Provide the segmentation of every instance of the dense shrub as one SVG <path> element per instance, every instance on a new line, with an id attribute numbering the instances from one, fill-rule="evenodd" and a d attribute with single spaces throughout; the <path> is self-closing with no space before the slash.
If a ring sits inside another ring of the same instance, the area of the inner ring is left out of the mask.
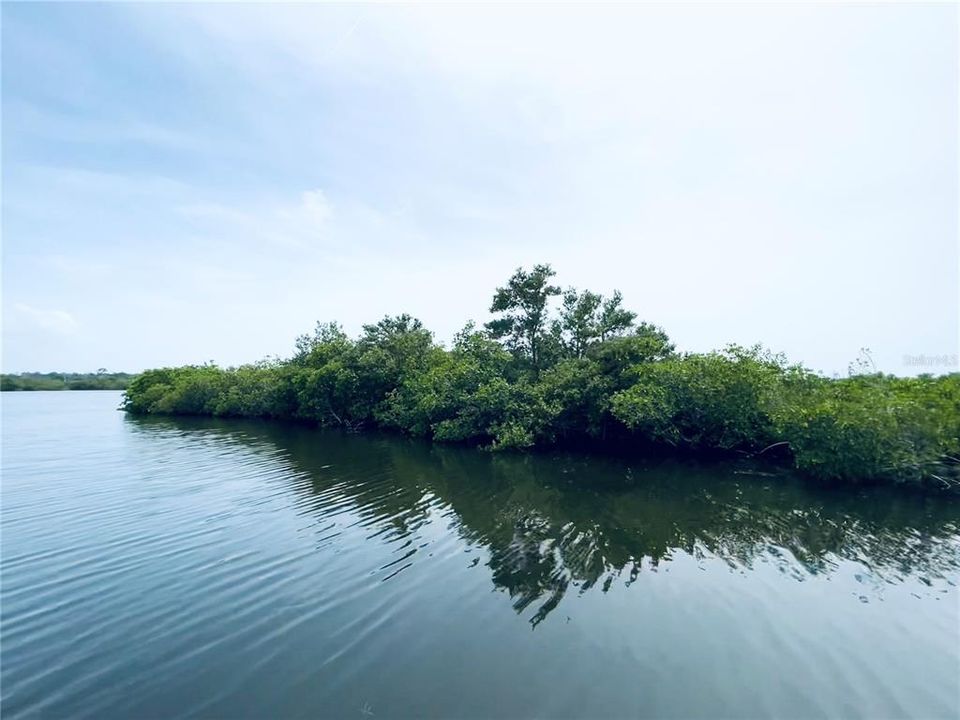
<path id="1" fill-rule="evenodd" d="M 877 375 L 818 383 L 815 391 L 806 395 L 802 402 L 784 403 L 776 414 L 779 434 L 789 442 L 799 469 L 820 477 L 853 481 L 866 478 L 902 482 L 934 482 L 945 485 L 954 484 L 960 445 L 960 374 L 938 378 L 929 377 L 906 379 Z"/>
<path id="2" fill-rule="evenodd" d="M 614 415 L 628 427 L 651 439 L 672 445 L 697 449 L 760 449 L 777 440 L 771 413 L 782 390 L 782 382 L 787 372 L 782 359 L 765 354 L 758 348 L 747 349 L 732 346 L 723 352 L 690 355 L 633 366 L 634 385 L 613 395 L 611 401 Z"/>

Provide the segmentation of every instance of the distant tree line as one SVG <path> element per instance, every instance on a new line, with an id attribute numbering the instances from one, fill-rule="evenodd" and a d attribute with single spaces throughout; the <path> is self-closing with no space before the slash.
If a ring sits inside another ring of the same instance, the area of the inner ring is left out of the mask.
<path id="1" fill-rule="evenodd" d="M 0 375 L 0 390 L 5 391 L 79 390 L 125 390 L 135 374 L 109 372 L 105 369 L 101 369 L 94 373 L 65 373 L 61 372 L 5 374 Z"/>
<path id="2" fill-rule="evenodd" d="M 743 454 L 790 462 L 808 475 L 839 481 L 880 481 L 949 487 L 960 485 L 960 374 L 900 378 L 855 368 L 842 380 L 823 377 L 760 348 L 735 346 L 709 353 L 678 353 L 666 333 L 625 308 L 619 291 L 609 297 L 552 284 L 554 273 L 548 264 L 517 270 L 504 286 L 496 289 L 490 309 L 494 317 L 480 329 L 469 322 L 446 349 L 418 321 L 405 313 L 364 327 L 359 338 L 349 338 L 337 323 L 319 323 L 312 333 L 298 338 L 292 358 L 225 369 L 210 365 L 149 370 L 130 382 L 123 407 L 131 413 L 205 415 L 296 419 L 327 427 L 392 429 L 438 441 L 471 442 L 495 449 L 582 444 L 604 447 L 666 448 L 685 453 Z"/>

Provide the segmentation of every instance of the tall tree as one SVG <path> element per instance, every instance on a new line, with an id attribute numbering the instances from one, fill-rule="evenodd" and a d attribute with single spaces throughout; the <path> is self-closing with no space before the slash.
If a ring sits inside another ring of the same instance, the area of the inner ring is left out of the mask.
<path id="1" fill-rule="evenodd" d="M 574 357 L 579 358 L 583 357 L 590 343 L 600 335 L 600 329 L 598 313 L 602 303 L 602 296 L 586 290 L 579 294 L 575 288 L 569 288 L 563 295 L 563 300 L 560 312 L 560 327 L 564 335 L 565 344 L 569 353 Z"/>
<path id="2" fill-rule="evenodd" d="M 599 334 L 601 341 L 620 336 L 632 326 L 636 318 L 636 313 L 627 310 L 622 307 L 622 296 L 619 290 L 615 290 L 612 297 L 603 301 L 599 321 Z"/>
<path id="3" fill-rule="evenodd" d="M 508 348 L 517 356 L 527 358 L 535 371 L 540 369 L 548 325 L 548 304 L 550 297 L 560 295 L 560 288 L 549 283 L 555 273 L 549 264 L 537 264 L 530 272 L 519 267 L 504 287 L 497 288 L 489 311 L 501 316 L 485 324 L 492 338 L 503 340 Z"/>

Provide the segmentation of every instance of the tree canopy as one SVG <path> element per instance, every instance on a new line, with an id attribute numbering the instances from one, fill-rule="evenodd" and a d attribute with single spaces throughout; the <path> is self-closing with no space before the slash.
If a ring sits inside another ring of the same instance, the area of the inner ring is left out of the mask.
<path id="1" fill-rule="evenodd" d="M 497 288 L 489 311 L 500 315 L 485 326 L 492 338 L 504 341 L 506 347 L 518 357 L 527 359 L 534 370 L 539 370 L 543 364 L 545 349 L 548 344 L 548 305 L 550 298 L 560 294 L 560 288 L 549 283 L 555 273 L 549 264 L 540 264 L 529 271 L 519 268 L 503 287 Z"/>

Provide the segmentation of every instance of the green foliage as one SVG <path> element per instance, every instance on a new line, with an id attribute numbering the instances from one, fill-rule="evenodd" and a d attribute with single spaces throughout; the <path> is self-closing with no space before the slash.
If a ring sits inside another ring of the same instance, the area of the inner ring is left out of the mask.
<path id="1" fill-rule="evenodd" d="M 190 372 L 191 367 L 177 369 L 167 368 L 149 370 L 143 373 L 132 381 L 125 392 L 123 408 L 132 413 L 143 414 L 159 412 L 158 403 L 167 393 L 171 392 L 177 375 Z"/>
<path id="2" fill-rule="evenodd" d="M 291 374 L 287 368 L 278 365 L 263 363 L 265 364 L 242 366 L 232 371 L 221 371 L 221 376 L 218 382 L 218 393 L 212 404 L 212 414 L 218 416 L 241 417 L 280 418 L 291 416 L 296 409 L 296 397 L 292 391 Z"/>
<path id="3" fill-rule="evenodd" d="M 609 407 L 610 391 L 613 385 L 611 377 L 604 374 L 599 363 L 588 359 L 571 359 L 560 362 L 543 373 L 538 379 L 536 391 L 549 420 L 540 432 L 546 440 L 570 439 L 583 436 L 596 437 L 601 435 Z"/>
<path id="4" fill-rule="evenodd" d="M 581 441 L 656 444 L 686 452 L 735 452 L 789 460 L 811 476 L 848 482 L 877 481 L 960 486 L 960 376 L 898 378 L 871 373 L 836 381 L 815 375 L 759 348 L 731 346 L 721 352 L 679 355 L 665 332 L 654 324 L 635 324 L 636 314 L 624 309 L 619 292 L 607 300 L 595 293 L 571 289 L 564 293 L 554 316 L 549 301 L 561 291 L 549 283 L 554 274 L 549 265 L 538 265 L 531 271 L 518 270 L 495 294 L 491 310 L 500 316 L 479 330 L 471 323 L 456 335 L 449 350 L 435 343 L 430 332 L 408 314 L 383 318 L 352 339 L 336 323 L 318 324 L 312 333 L 298 337 L 292 359 L 225 369 L 210 365 L 150 370 L 132 380 L 125 395 L 125 409 L 132 413 L 181 414 L 294 419 L 349 430 L 378 427 L 448 442 L 473 442 L 493 449 L 524 448 Z"/>
<path id="5" fill-rule="evenodd" d="M 656 441 L 694 449 L 759 449 L 775 440 L 775 432 L 769 412 L 775 401 L 785 369 L 781 359 L 765 354 L 758 348 L 747 349 L 733 346 L 722 352 L 691 355 L 635 366 L 635 385 L 615 394 L 611 400 L 614 415 L 627 426 Z"/>
<path id="6" fill-rule="evenodd" d="M 604 375 L 612 378 L 615 389 L 623 389 L 632 383 L 632 374 L 636 366 L 669 359 L 673 356 L 675 347 L 664 331 L 656 326 L 642 322 L 631 335 L 609 339 L 590 348 L 589 357 L 598 363 Z"/>
<path id="7" fill-rule="evenodd" d="M 809 474 L 825 478 L 852 481 L 868 479 L 902 482 L 930 482 L 947 486 L 957 483 L 957 459 L 960 455 L 960 373 L 939 377 L 899 378 L 877 374 L 819 383 L 799 402 L 783 403 L 775 414 L 781 436 L 788 438 L 798 467 Z"/>
<path id="8" fill-rule="evenodd" d="M 163 414 L 206 415 L 213 415 L 223 384 L 223 371 L 212 365 L 206 365 L 149 371 L 140 376 L 127 390 L 128 403 L 124 408 L 136 412 L 142 404 L 148 412 Z"/>
<path id="9" fill-rule="evenodd" d="M 420 371 L 408 373 L 388 397 L 380 417 L 384 424 L 413 434 L 449 440 L 489 439 L 493 436 L 491 428 L 497 417 L 494 412 L 498 404 L 496 397 L 503 385 L 511 386 L 504 376 L 512 357 L 503 347 L 469 325 L 456 336 L 452 351 L 434 348 L 424 356 L 424 365 Z"/>
<path id="10" fill-rule="evenodd" d="M 602 301 L 602 308 L 598 323 L 599 337 L 602 342 L 614 337 L 617 337 L 627 331 L 633 324 L 636 318 L 636 313 L 622 308 L 622 294 L 617 290 L 611 298 Z"/>
<path id="11" fill-rule="evenodd" d="M 602 302 L 602 295 L 586 291 L 579 293 L 571 287 L 563 295 L 559 326 L 561 332 L 566 334 L 564 345 L 567 351 L 572 357 L 579 358 L 583 357 L 592 341 L 599 337 L 600 331 L 597 315 Z"/>
<path id="12" fill-rule="evenodd" d="M 611 298 L 605 300 L 602 295 L 587 291 L 579 292 L 572 287 L 564 293 L 558 321 L 554 324 L 554 334 L 560 337 L 566 356 L 579 359 L 585 356 L 589 350 L 608 340 L 619 337 L 633 326 L 637 314 L 622 308 L 622 295 L 616 290 Z"/>
<path id="13" fill-rule="evenodd" d="M 137 377 L 128 388 L 125 394 L 123 409 L 136 414 L 167 414 L 281 418 L 293 416 L 297 407 L 291 393 L 292 386 L 290 369 L 285 365 L 262 363 L 226 370 L 210 365 L 150 370 Z"/>
<path id="14" fill-rule="evenodd" d="M 499 313 L 500 317 L 489 322 L 486 326 L 492 338 L 505 340 L 505 344 L 517 357 L 527 358 L 534 371 L 539 370 L 543 362 L 544 345 L 549 342 L 546 337 L 548 328 L 549 298 L 560 294 L 560 288 L 548 283 L 555 273 L 549 265 L 536 265 L 530 273 L 519 267 L 505 286 L 497 289 L 490 309 L 490 313 Z"/>

